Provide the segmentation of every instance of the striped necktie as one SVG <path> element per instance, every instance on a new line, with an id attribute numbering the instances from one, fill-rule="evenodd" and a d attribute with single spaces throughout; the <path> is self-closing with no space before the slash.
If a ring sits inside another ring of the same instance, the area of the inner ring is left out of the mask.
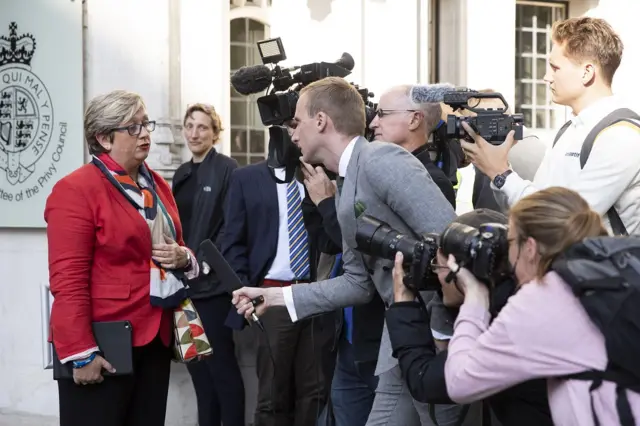
<path id="1" fill-rule="evenodd" d="M 289 239 L 290 267 L 295 276 L 295 279 L 308 279 L 310 275 L 310 271 L 308 247 L 307 234 L 304 224 L 301 205 L 301 199 L 297 181 L 294 179 L 288 184 L 287 191 L 288 225 Z"/>

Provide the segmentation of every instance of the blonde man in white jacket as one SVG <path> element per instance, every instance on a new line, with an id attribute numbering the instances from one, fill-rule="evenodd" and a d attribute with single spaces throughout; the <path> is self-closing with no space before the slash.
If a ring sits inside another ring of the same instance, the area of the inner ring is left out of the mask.
<path id="1" fill-rule="evenodd" d="M 492 179 L 492 188 L 506 196 L 510 206 L 523 197 L 540 189 L 552 186 L 563 186 L 574 190 L 587 200 L 591 207 L 605 217 L 606 225 L 611 229 L 608 212 L 614 207 L 628 233 L 640 236 L 640 128 L 630 122 L 622 121 L 608 127 L 598 134 L 589 157 L 582 169 L 580 162 L 580 155 L 583 143 L 592 129 L 610 113 L 625 106 L 613 96 L 611 88 L 612 79 L 621 61 L 623 45 L 619 37 L 605 20 L 580 16 L 554 24 L 552 38 L 553 44 L 545 81 L 550 84 L 554 103 L 572 107 L 574 117 L 557 142 L 546 154 L 532 182 L 523 179 L 510 169 L 508 158 L 509 149 L 515 144 L 512 133 L 501 146 L 493 146 L 477 135 L 468 126 L 464 127 L 476 143 L 462 142 L 463 149 L 475 166 Z"/>

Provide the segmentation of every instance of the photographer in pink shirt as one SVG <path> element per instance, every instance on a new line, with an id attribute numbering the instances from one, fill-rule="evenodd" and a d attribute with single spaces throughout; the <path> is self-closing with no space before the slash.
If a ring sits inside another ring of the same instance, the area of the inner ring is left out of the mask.
<path id="1" fill-rule="evenodd" d="M 448 267 L 456 273 L 455 283 L 465 294 L 465 299 L 455 323 L 454 335 L 449 344 L 445 373 L 448 395 L 457 403 L 468 403 L 483 399 L 515 385 L 535 378 L 547 378 L 550 409 L 555 424 L 559 426 L 590 426 L 595 424 L 594 414 L 601 426 L 620 425 L 616 403 L 616 384 L 604 380 L 601 386 L 590 392 L 591 381 L 565 379 L 560 377 L 590 370 L 605 370 L 608 361 L 604 338 L 568 285 L 554 272 L 548 272 L 554 259 L 571 245 L 589 237 L 603 236 L 607 234 L 600 217 L 576 192 L 565 188 L 552 187 L 533 193 L 512 206 L 509 219 L 509 259 L 519 284 L 519 290 L 510 299 L 493 322 L 489 326 L 489 290 L 465 268 L 459 268 L 453 256 L 449 257 Z M 627 395 L 636 424 L 640 424 L 640 395 L 627 390 Z"/>

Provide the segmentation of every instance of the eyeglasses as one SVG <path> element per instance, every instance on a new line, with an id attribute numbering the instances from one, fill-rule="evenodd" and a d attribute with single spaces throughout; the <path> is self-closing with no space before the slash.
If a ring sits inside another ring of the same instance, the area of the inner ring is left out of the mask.
<path id="1" fill-rule="evenodd" d="M 141 133 L 143 127 L 150 133 L 154 131 L 156 126 L 156 121 L 146 121 L 142 123 L 137 123 L 126 126 L 111 129 L 114 131 L 127 131 L 130 136 L 138 137 Z"/>
<path id="2" fill-rule="evenodd" d="M 384 116 L 398 113 L 413 112 L 417 112 L 419 111 L 410 109 L 402 110 L 382 109 L 378 109 L 375 114 L 380 118 L 384 117 Z"/>
<path id="3" fill-rule="evenodd" d="M 450 268 L 446 265 L 441 265 L 437 263 L 437 258 L 435 257 L 431 260 L 430 265 L 431 269 L 433 273 L 437 273 L 440 269 L 448 269 Z"/>

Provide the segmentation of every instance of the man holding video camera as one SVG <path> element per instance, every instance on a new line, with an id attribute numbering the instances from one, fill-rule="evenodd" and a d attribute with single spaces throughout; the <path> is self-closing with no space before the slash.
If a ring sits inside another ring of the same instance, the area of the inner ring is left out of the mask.
<path id="1" fill-rule="evenodd" d="M 454 319 L 464 300 L 464 294 L 455 282 L 449 280 L 450 271 L 447 266 L 447 256 L 452 254 L 461 259 L 469 258 L 468 251 L 478 249 L 474 260 L 466 266 L 480 275 L 491 278 L 493 283 L 491 295 L 492 317 L 496 316 L 516 289 L 508 259 L 508 242 L 505 234 L 496 233 L 481 235 L 480 228 L 488 224 L 507 225 L 507 218 L 504 214 L 486 209 L 477 209 L 462 215 L 455 219 L 439 239 L 437 251 L 429 263 L 428 281 L 437 280 L 441 288 L 438 293 Z M 394 355 L 398 358 L 400 367 L 412 395 L 416 400 L 431 403 L 446 403 L 450 401 L 447 391 L 444 373 L 447 350 L 437 353 L 433 339 L 429 318 L 425 313 L 422 305 L 416 301 L 413 292 L 403 282 L 404 276 L 401 256 L 397 256 L 394 271 L 394 302 L 387 311 L 386 318 Z M 552 426 L 552 422 L 547 398 L 546 381 L 541 379 L 527 382 L 506 390 L 488 399 L 487 404 L 502 426 Z M 492 268 L 489 263 L 482 260 L 491 258 L 485 253 L 489 248 L 495 256 L 497 267 Z M 476 244 L 482 239 L 483 245 Z M 491 413 L 485 412 L 485 418 Z"/>
<path id="2" fill-rule="evenodd" d="M 234 292 L 234 301 L 239 313 L 250 319 L 253 312 L 259 315 L 272 306 L 286 306 L 293 321 L 346 306 L 367 303 L 377 291 L 387 306 L 393 301 L 392 261 L 358 252 L 356 242 L 357 218 L 366 212 L 409 235 L 418 235 L 431 232 L 441 232 L 455 217 L 455 212 L 420 162 L 406 150 L 393 144 L 367 141 L 363 137 L 366 122 L 364 103 L 358 91 L 342 78 L 328 77 L 310 84 L 301 90 L 296 109 L 292 139 L 301 149 L 304 161 L 313 164 L 322 163 L 330 171 L 338 173 L 336 201 L 340 226 L 344 242 L 343 247 L 344 274 L 333 279 L 307 284 L 297 284 L 284 288 L 243 288 Z M 384 330 L 376 372 L 380 378 L 373 406 L 367 424 L 386 425 L 418 425 L 422 419 L 428 424 L 426 406 L 413 401 L 400 375 L 397 361 L 392 357 L 388 333 Z M 352 120 L 354 111 L 358 111 L 358 120 Z M 256 301 L 262 295 L 264 302 Z"/>
<path id="3" fill-rule="evenodd" d="M 464 128 L 475 143 L 462 142 L 464 150 L 475 166 L 491 179 L 493 189 L 502 192 L 507 198 L 510 206 L 525 196 L 538 190 L 552 186 L 562 186 L 574 190 L 584 197 L 593 209 L 604 216 L 606 225 L 616 235 L 640 235 L 640 129 L 637 115 L 613 96 L 611 86 L 614 75 L 621 61 L 623 45 L 619 37 L 605 20 L 581 16 L 554 23 L 552 35 L 553 46 L 549 60 L 549 66 L 544 79 L 550 86 L 554 102 L 571 108 L 575 116 L 558 131 L 553 147 L 546 153 L 532 183 L 523 179 L 510 169 L 507 153 L 515 143 L 513 132 L 502 145 L 491 145 L 465 123 Z"/>
<path id="4" fill-rule="evenodd" d="M 442 109 L 439 103 L 416 103 L 410 97 L 412 85 L 404 85 L 391 88 L 381 95 L 375 117 L 369 126 L 374 134 L 374 140 L 378 140 L 397 144 L 413 154 L 425 167 L 434 182 L 438 186 L 455 210 L 456 204 L 456 195 L 452 183 L 443 171 L 436 166 L 431 159 L 427 144 L 429 136 L 435 129 L 440 121 Z"/>

